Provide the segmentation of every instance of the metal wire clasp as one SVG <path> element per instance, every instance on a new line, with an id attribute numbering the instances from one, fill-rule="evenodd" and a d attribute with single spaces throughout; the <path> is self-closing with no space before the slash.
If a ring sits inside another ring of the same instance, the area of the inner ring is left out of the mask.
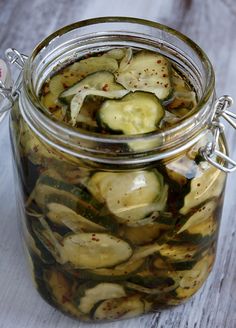
<path id="1" fill-rule="evenodd" d="M 20 72 L 17 78 L 14 83 L 10 86 L 4 85 L 6 84 L 1 81 L 0 82 L 0 94 L 5 101 L 3 105 L 0 109 L 0 117 L 13 107 L 14 102 L 18 97 L 20 92 L 22 81 L 22 70 L 24 66 L 27 56 L 18 52 L 16 49 L 10 48 L 5 51 L 5 55 L 8 62 L 8 63 L 16 65 L 20 70 Z"/>
<path id="2" fill-rule="evenodd" d="M 214 114 L 211 125 L 211 129 L 213 133 L 213 141 L 207 143 L 206 146 L 200 148 L 199 151 L 206 161 L 207 161 L 211 164 L 224 172 L 228 173 L 232 172 L 236 170 L 236 161 L 233 160 L 228 156 L 217 149 L 217 147 L 220 135 L 224 132 L 224 125 L 220 121 L 221 116 L 232 126 L 236 129 L 236 122 L 234 122 L 232 118 L 236 119 L 236 114 L 233 113 L 227 110 L 233 104 L 233 100 L 230 96 L 224 95 L 216 100 L 214 107 Z"/>

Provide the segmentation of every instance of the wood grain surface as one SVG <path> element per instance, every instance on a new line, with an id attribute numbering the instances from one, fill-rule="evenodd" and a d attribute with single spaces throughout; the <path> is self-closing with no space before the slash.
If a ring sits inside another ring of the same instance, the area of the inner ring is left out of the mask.
<path id="1" fill-rule="evenodd" d="M 61 314 L 45 303 L 33 288 L 27 269 L 18 231 L 18 215 L 15 204 L 14 187 L 7 120 L 0 127 L 0 328 L 76 328 L 94 327 L 119 328 L 123 327 L 130 328 L 236 328 L 236 245 L 235 241 L 236 221 L 236 174 L 231 174 L 228 178 L 227 189 L 219 242 L 217 260 L 213 271 L 204 287 L 186 304 L 173 309 L 135 319 L 109 324 L 103 324 L 91 325 L 80 323 Z M 236 21 L 236 0 L 230 0 L 132 0 L 64 0 L 60 1 L 40 0 L 0 0 L 0 58 L 7 47 L 13 47 L 24 53 L 29 54 L 34 46 L 46 36 L 58 28 L 75 21 L 98 16 L 131 16 L 149 19 L 168 25 L 179 30 L 194 40 L 203 48 L 210 58 L 215 69 L 218 95 L 229 94 L 236 99 L 236 39 L 235 35 Z M 226 131 L 232 157 L 236 158 L 236 133 L 228 125 Z"/>

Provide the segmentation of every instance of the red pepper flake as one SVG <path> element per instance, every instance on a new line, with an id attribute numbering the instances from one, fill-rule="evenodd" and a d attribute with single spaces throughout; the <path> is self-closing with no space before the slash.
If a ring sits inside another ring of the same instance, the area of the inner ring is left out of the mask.
<path id="1" fill-rule="evenodd" d="M 97 242 L 100 241 L 100 240 L 94 237 L 93 236 L 92 240 Z"/>
<path id="2" fill-rule="evenodd" d="M 38 146 L 34 146 L 33 149 L 34 152 L 38 152 Z"/>
<path id="3" fill-rule="evenodd" d="M 62 83 L 62 84 L 64 88 L 68 88 L 68 85 L 66 83 Z"/>
<path id="4" fill-rule="evenodd" d="M 161 64 L 161 60 L 158 60 L 157 63 L 160 64 Z"/>
<path id="5" fill-rule="evenodd" d="M 62 302 L 63 304 L 68 302 L 71 300 L 65 295 L 63 295 L 62 298 Z"/>
<path id="6" fill-rule="evenodd" d="M 107 91 L 108 89 L 108 84 L 105 84 L 102 88 L 103 91 Z"/>

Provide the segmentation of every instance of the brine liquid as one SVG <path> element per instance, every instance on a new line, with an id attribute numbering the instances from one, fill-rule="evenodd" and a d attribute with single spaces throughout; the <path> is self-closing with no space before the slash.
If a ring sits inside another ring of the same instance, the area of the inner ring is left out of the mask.
<path id="1" fill-rule="evenodd" d="M 87 58 L 81 58 L 80 61 L 74 62 L 66 66 L 49 77 L 42 87 L 40 95 L 43 106 L 45 106 L 54 118 L 72 125 L 71 114 L 71 101 L 75 94 L 66 100 L 61 97 L 64 91 L 81 82 L 78 93 L 83 93 L 84 89 L 95 88 L 99 86 L 91 86 L 81 83 L 86 77 L 98 72 L 104 72 L 107 68 L 113 75 L 118 84 L 122 85 L 123 81 L 119 79 L 123 71 L 127 72 L 127 68 L 132 61 L 132 55 L 135 59 L 138 53 L 142 55 L 142 51 L 133 50 L 130 48 L 120 48 L 106 52 L 87 55 Z M 138 65 L 132 68 L 131 75 L 137 75 L 138 91 L 155 92 L 154 86 L 159 87 L 163 82 L 163 88 L 169 89 L 169 93 L 165 100 L 161 99 L 166 114 L 156 127 L 157 130 L 164 129 L 177 124 L 182 120 L 193 113 L 197 103 L 197 95 L 191 83 L 177 67 L 170 60 L 163 56 L 168 66 L 167 72 L 161 68 L 162 60 L 157 58 L 157 72 L 151 67 L 145 68 L 142 61 L 140 71 Z M 84 99 L 76 122 L 75 127 L 103 133 L 116 133 L 116 131 L 104 130 L 99 123 L 97 119 L 97 114 L 101 106 L 107 99 L 105 95 L 101 96 L 93 95 L 93 89 Z M 164 75 L 165 82 L 157 79 L 155 84 L 148 85 L 148 80 L 158 74 L 162 79 Z M 109 86 L 105 80 L 99 90 L 109 93 Z M 151 55 L 153 52 L 144 52 L 143 56 L 145 61 L 145 55 Z M 131 92 L 135 92 L 135 81 Z M 123 88 L 126 89 L 129 85 L 128 81 Z M 102 60 L 96 62 L 97 57 Z M 125 66 L 123 70 L 119 68 Z M 132 53 L 128 53 L 131 49 Z M 115 66 L 114 61 L 117 63 Z M 115 100 L 119 101 L 119 98 Z"/>

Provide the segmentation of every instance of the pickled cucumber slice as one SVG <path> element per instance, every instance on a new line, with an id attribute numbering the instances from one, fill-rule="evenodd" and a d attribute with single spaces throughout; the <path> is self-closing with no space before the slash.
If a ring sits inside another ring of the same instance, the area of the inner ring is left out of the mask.
<path id="1" fill-rule="evenodd" d="M 44 275 L 44 279 L 54 299 L 54 302 L 64 311 L 85 321 L 89 320 L 88 319 L 72 302 L 70 298 L 71 292 L 71 287 L 67 279 L 59 272 L 55 270 L 49 270 L 51 271 L 46 271 Z"/>
<path id="2" fill-rule="evenodd" d="M 65 237 L 61 242 L 62 246 L 60 252 L 61 257 L 64 263 L 69 263 L 75 268 L 93 269 L 111 267 L 119 264 L 120 263 L 124 262 L 130 258 L 133 252 L 129 244 L 125 241 L 108 234 L 102 233 L 78 233 L 76 234 L 71 234 Z"/>
<path id="3" fill-rule="evenodd" d="M 69 97 L 73 96 L 78 93 L 82 93 L 87 90 L 98 90 L 106 92 L 115 91 L 125 90 L 123 86 L 117 83 L 114 76 L 111 72 L 107 71 L 98 71 L 96 72 L 91 74 L 87 76 L 83 79 L 60 94 L 60 98 L 65 99 Z"/>
<path id="4" fill-rule="evenodd" d="M 206 255 L 198 262 L 195 265 L 191 270 L 185 271 L 180 271 L 170 274 L 174 280 L 175 278 L 179 283 L 179 287 L 175 290 L 178 299 L 187 299 L 193 295 L 202 285 L 204 283 L 210 272 L 212 264 L 214 261 L 214 257 L 211 255 Z"/>
<path id="5" fill-rule="evenodd" d="M 121 298 L 117 298 L 109 299 L 98 304 L 92 312 L 92 316 L 94 320 L 107 320 L 126 319 L 141 315 L 150 311 L 151 307 L 151 303 L 146 301 L 142 299 L 142 297 L 138 295 L 126 297 Z"/>
<path id="6" fill-rule="evenodd" d="M 138 286 L 153 289 L 158 289 L 159 287 L 159 292 L 164 290 L 168 287 L 172 286 L 175 284 L 174 280 L 168 277 L 167 276 L 167 272 L 168 272 L 166 264 L 165 265 L 166 273 L 165 271 L 161 272 L 161 270 L 157 270 L 153 272 L 147 269 L 142 271 L 135 274 L 131 277 L 129 278 L 129 282 L 131 282 Z M 136 289 L 138 290 L 139 289 L 134 286 L 130 288 L 132 289 Z M 145 291 L 151 294 L 152 292 L 148 290 Z M 141 291 L 140 288 L 139 291 Z M 158 293 L 157 290 L 156 293 Z"/>
<path id="7" fill-rule="evenodd" d="M 107 213 L 103 213 L 104 206 L 91 196 L 91 194 L 86 190 L 84 186 L 80 185 L 72 185 L 58 179 L 45 174 L 46 175 L 41 175 L 37 183 L 33 192 L 33 197 L 37 204 L 44 212 L 48 212 L 47 205 L 49 203 L 57 203 L 68 207 L 86 219 L 91 221 L 106 228 L 111 231 L 117 231 L 118 227 L 118 224 L 115 219 L 112 215 Z"/>
<path id="8" fill-rule="evenodd" d="M 151 242 L 159 237 L 161 233 L 163 226 L 160 224 L 152 223 L 144 225 L 133 227 L 129 226 L 125 226 L 121 228 L 121 234 L 132 243 L 136 245 L 141 245 L 151 243 Z"/>
<path id="9" fill-rule="evenodd" d="M 158 98 L 162 100 L 166 99 L 170 97 L 172 93 L 172 89 L 170 73 L 170 63 L 166 58 L 159 54 L 151 52 L 140 51 L 132 56 L 128 62 L 127 59 L 125 65 L 121 62 L 118 72 L 116 74 L 116 78 L 117 82 L 121 83 L 127 90 L 134 91 L 139 90 L 154 93 Z"/>
<path id="10" fill-rule="evenodd" d="M 163 244 L 165 245 L 162 245 L 159 251 L 160 255 L 167 261 L 170 262 L 175 262 L 179 261 L 180 262 L 185 261 L 189 259 L 195 258 L 199 250 L 199 248 L 195 246 L 188 246 L 178 245 L 172 246 L 168 244 Z"/>
<path id="11" fill-rule="evenodd" d="M 124 57 L 126 53 L 126 49 L 124 48 L 115 48 L 113 49 L 112 49 L 108 51 L 104 54 L 104 56 L 108 56 L 113 58 L 119 61 L 120 60 Z"/>
<path id="12" fill-rule="evenodd" d="M 128 135 L 152 132 L 156 130 L 160 121 L 164 115 L 164 109 L 158 99 L 153 94 L 145 92 L 136 92 L 130 93 L 119 100 L 109 100 L 105 101 L 99 110 L 98 114 L 98 118 L 99 122 L 104 129 L 120 132 L 124 134 Z"/>
<path id="13" fill-rule="evenodd" d="M 177 284 L 176 283 L 171 285 L 172 286 L 168 286 L 162 287 L 164 286 L 160 286 L 156 288 L 152 288 L 144 287 L 144 286 L 129 282 L 125 283 L 125 286 L 130 289 L 138 291 L 142 293 L 153 295 L 155 295 L 167 293 L 176 289 L 177 288 Z"/>
<path id="14" fill-rule="evenodd" d="M 85 218 L 68 207 L 59 203 L 53 202 L 51 202 L 47 204 L 48 211 L 47 216 L 52 222 L 59 225 L 66 226 L 74 232 L 84 231 L 85 232 L 104 231 L 107 229 L 106 228 L 92 221 Z"/>
<path id="15" fill-rule="evenodd" d="M 76 75 L 79 81 L 80 80 L 90 74 L 95 72 L 102 71 L 106 71 L 114 73 L 118 68 L 118 63 L 116 59 L 113 58 L 115 57 L 104 55 L 100 56 L 96 56 L 87 58 L 76 62 L 71 65 L 66 67 L 63 72 L 64 74 L 65 75 L 70 73 L 74 73 L 75 77 Z"/>
<path id="16" fill-rule="evenodd" d="M 206 220 L 213 215 L 214 211 L 216 210 L 217 204 L 216 200 L 212 200 L 208 202 L 207 202 L 196 211 L 193 215 L 188 218 L 182 226 L 177 232 L 177 234 L 179 234 L 187 230 L 190 230 L 192 227 L 194 230 L 194 226 L 197 225 L 201 224 L 202 222 Z"/>
<path id="17" fill-rule="evenodd" d="M 96 303 L 103 300 L 110 299 L 118 298 L 126 296 L 126 293 L 123 286 L 113 283 L 104 283 L 106 282 L 95 285 L 94 287 L 87 288 L 86 284 L 81 286 L 78 291 L 77 298 L 78 309 L 82 312 L 86 314 L 88 314 Z"/>
<path id="18" fill-rule="evenodd" d="M 191 180 L 191 188 L 190 192 L 185 197 L 184 202 L 184 206 L 180 210 L 180 214 L 186 214 L 193 208 L 208 200 L 210 198 L 219 197 L 223 191 L 225 186 L 226 174 L 220 170 L 211 165 L 207 165 L 206 169 L 201 169 L 198 176 Z"/>
<path id="19" fill-rule="evenodd" d="M 191 110 L 195 108 L 197 104 L 196 94 L 190 87 L 187 83 L 184 76 L 181 76 L 177 71 L 177 70 L 172 67 L 171 74 L 172 72 L 172 82 L 174 91 L 173 92 L 173 101 L 172 101 L 167 105 L 167 109 L 172 113 L 173 113 L 179 118 L 183 118 L 183 117 L 188 115 L 191 111 Z"/>
<path id="20" fill-rule="evenodd" d="M 194 160 L 190 159 L 189 158 L 189 157 L 185 155 L 166 163 L 166 169 L 167 175 L 181 186 L 187 183 L 189 179 L 195 178 L 198 171 L 198 167 Z"/>
<path id="21" fill-rule="evenodd" d="M 91 270 L 86 272 L 85 275 L 86 277 L 90 277 L 94 280 L 112 281 L 113 280 L 123 280 L 127 279 L 130 275 L 136 272 L 144 263 L 144 259 L 139 259 L 135 261 L 128 261 L 119 265 L 118 265 L 113 268 L 104 268 Z"/>
<path id="22" fill-rule="evenodd" d="M 121 173 L 103 172 L 95 173 L 91 178 L 87 186 L 94 197 L 99 201 L 103 203 L 105 202 L 111 212 L 116 215 L 118 221 L 123 224 L 132 225 L 140 221 L 155 211 L 159 211 L 163 210 L 166 204 L 166 196 L 167 190 L 165 190 L 164 185 L 163 178 L 161 174 L 155 170 L 151 171 L 141 171 Z"/>
<path id="23" fill-rule="evenodd" d="M 121 98 L 129 92 L 122 86 L 116 82 L 113 74 L 107 71 L 100 71 L 89 75 L 68 89 L 61 93 L 60 98 L 64 101 L 70 102 L 71 118 L 73 126 L 76 124 L 76 121 L 83 121 L 86 123 L 85 116 L 88 121 L 88 119 L 84 113 L 80 113 L 83 104 L 85 99 L 88 95 L 98 96 L 108 98 Z M 74 97 L 71 99 L 72 95 Z M 78 117 L 79 113 L 81 115 Z"/>
<path id="24" fill-rule="evenodd" d="M 42 91 L 42 95 L 41 100 L 45 107 L 54 111 L 57 108 L 63 107 L 64 98 L 60 98 L 60 94 L 66 89 L 72 87 L 76 83 L 83 79 L 88 75 L 98 71 L 102 71 L 115 72 L 118 68 L 118 63 L 114 56 L 108 56 L 104 55 L 83 59 L 67 66 L 58 72 L 54 73 L 47 82 L 44 87 Z"/>
<path id="25" fill-rule="evenodd" d="M 203 246 L 208 243 L 213 241 L 216 236 L 216 234 L 218 230 L 218 224 L 215 218 L 213 216 L 206 219 L 202 222 L 199 224 L 193 225 L 183 232 L 177 235 L 176 236 L 176 237 L 172 239 L 167 243 L 174 244 L 178 244 L 185 243 L 194 244 L 198 245 Z"/>

